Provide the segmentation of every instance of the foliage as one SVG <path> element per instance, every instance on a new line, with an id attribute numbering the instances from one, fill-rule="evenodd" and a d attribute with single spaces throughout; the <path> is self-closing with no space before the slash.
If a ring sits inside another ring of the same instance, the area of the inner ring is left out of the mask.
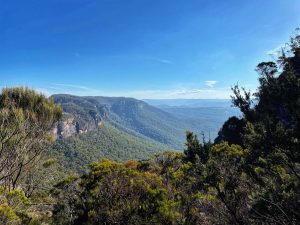
<path id="1" fill-rule="evenodd" d="M 191 132 L 187 132 L 186 135 L 186 139 L 187 139 L 186 143 L 187 149 L 184 151 L 185 155 L 185 159 L 190 162 L 195 163 L 197 160 L 201 162 L 202 163 L 206 163 L 208 159 L 209 152 L 211 148 L 212 144 L 210 142 L 206 142 L 204 136 L 203 139 L 203 144 L 200 143 L 197 137 L 197 135 L 195 135 Z"/>
<path id="2" fill-rule="evenodd" d="M 107 160 L 100 161 L 102 162 L 92 164 L 90 172 L 81 178 L 78 184 L 63 181 L 52 190 L 58 194 L 62 199 L 55 209 L 55 223 L 64 224 L 160 224 L 164 223 L 169 224 L 173 220 L 177 219 L 179 215 L 176 209 L 178 203 L 170 191 L 165 186 L 162 179 L 158 174 L 151 172 L 142 172 L 136 169 L 133 162 L 127 163 L 119 163 Z M 63 189 L 66 194 L 70 192 L 70 188 L 75 195 L 69 196 L 61 195 Z M 72 202 L 72 205 L 62 204 L 62 202 L 69 198 L 68 202 Z"/>
<path id="3" fill-rule="evenodd" d="M 30 201 L 28 198 L 37 189 L 42 190 L 42 186 L 47 184 L 45 176 L 45 171 L 41 170 L 41 158 L 44 148 L 53 141 L 49 133 L 51 127 L 62 115 L 61 109 L 43 95 L 26 88 L 4 88 L 0 96 L 0 218 L 1 224 L 27 224 L 31 222 L 28 212 Z"/>
<path id="4" fill-rule="evenodd" d="M 300 153 L 299 155 L 300 144 L 299 140 L 300 134 L 300 67 L 300 36 L 295 35 L 282 51 L 282 53 L 276 62 L 262 62 L 256 67 L 259 74 L 259 86 L 257 92 L 253 94 L 254 102 L 251 98 L 251 94 L 243 89 L 241 90 L 237 85 L 233 89 L 234 93 L 233 100 L 234 105 L 240 108 L 243 113 L 243 125 L 241 129 L 240 120 L 234 123 L 236 127 L 240 127 L 241 139 L 234 138 L 234 135 L 229 135 L 231 139 L 231 143 L 239 143 L 242 139 L 242 144 L 249 150 L 250 154 L 245 158 L 245 171 L 251 179 L 252 182 L 258 186 L 258 190 L 256 194 L 252 196 L 251 215 L 255 220 L 273 224 L 297 224 L 300 219 L 300 214 L 298 213 L 300 198 L 299 186 L 300 184 Z"/>
<path id="5" fill-rule="evenodd" d="M 49 136 L 48 132 L 53 123 L 57 121 L 61 115 L 61 109 L 51 101 L 47 99 L 44 95 L 36 93 L 35 91 L 25 88 L 4 88 L 0 96 L 0 185 L 1 185 L 14 189 L 18 187 L 20 178 L 22 180 L 22 176 L 28 172 L 30 167 L 34 162 L 40 156 L 44 146 L 51 141 L 51 137 Z"/>
<path id="6" fill-rule="evenodd" d="M 9 191 L 6 187 L 0 186 L 0 218 L 1 224 L 13 225 L 22 224 L 26 221 L 27 216 L 27 212 L 30 202 L 28 198 L 26 197 L 24 192 L 20 190 L 13 190 Z"/>
<path id="7" fill-rule="evenodd" d="M 101 128 L 84 134 L 76 135 L 69 138 L 56 141 L 46 153 L 49 157 L 53 157 L 59 159 L 60 169 L 65 172 L 69 171 L 80 173 L 87 171 L 89 164 L 103 158 L 108 158 L 113 160 L 122 161 L 131 159 L 135 159 L 139 160 L 148 158 L 153 154 L 167 148 L 168 147 L 158 143 L 121 131 L 107 122 Z"/>
<path id="8" fill-rule="evenodd" d="M 239 144 L 237 145 L 243 146 L 243 138 L 244 130 L 246 123 L 245 124 L 245 119 L 241 118 L 238 118 L 234 116 L 235 117 L 230 117 L 223 125 L 221 129 L 218 134 L 218 136 L 215 140 L 215 143 L 219 143 L 222 141 L 226 141 L 230 143 Z"/>

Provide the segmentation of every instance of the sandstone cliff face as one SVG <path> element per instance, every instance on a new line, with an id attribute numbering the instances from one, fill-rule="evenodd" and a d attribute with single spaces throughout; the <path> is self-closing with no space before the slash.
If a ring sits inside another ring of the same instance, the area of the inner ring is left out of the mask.
<path id="1" fill-rule="evenodd" d="M 55 139 L 64 138 L 66 138 L 76 134 L 86 133 L 86 132 L 99 128 L 103 124 L 103 120 L 99 114 L 91 115 L 87 118 L 83 118 L 78 115 L 74 115 L 66 113 L 64 113 L 63 119 L 56 123 L 51 130 L 51 132 L 53 135 Z"/>

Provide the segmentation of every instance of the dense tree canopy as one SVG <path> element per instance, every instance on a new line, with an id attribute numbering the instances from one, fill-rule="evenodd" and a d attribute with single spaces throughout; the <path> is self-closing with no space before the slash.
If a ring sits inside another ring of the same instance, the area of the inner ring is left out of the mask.
<path id="1" fill-rule="evenodd" d="M 20 222 L 19 214 L 25 211 L 24 207 L 20 209 L 20 204 L 10 200 L 12 194 L 20 198 L 24 202 L 26 198 L 25 195 L 30 196 L 36 184 L 34 179 L 37 160 L 41 156 L 41 152 L 45 149 L 45 144 L 51 141 L 51 137 L 48 133 L 53 123 L 59 119 L 62 113 L 59 107 L 55 105 L 43 95 L 39 94 L 32 90 L 25 88 L 4 88 L 0 96 L 0 187 L 1 191 L 0 196 L 0 215 L 7 224 L 11 224 L 10 220 Z M 21 186 L 24 192 L 20 190 Z M 16 208 L 13 204 L 17 204 Z"/>
<path id="2" fill-rule="evenodd" d="M 259 86 L 257 92 L 253 94 L 254 99 L 251 98 L 251 94 L 243 89 L 241 90 L 237 85 L 233 89 L 234 93 L 233 100 L 234 105 L 240 108 L 244 115 L 242 119 L 228 120 L 225 125 L 230 123 L 239 128 L 240 138 L 236 138 L 237 133 L 229 134 L 226 125 L 219 133 L 223 136 L 219 137 L 236 144 L 240 144 L 247 148 L 251 153 L 246 158 L 246 170 L 249 175 L 256 182 L 261 185 L 260 193 L 256 197 L 252 211 L 256 213 L 255 217 L 270 223 L 287 224 L 295 224 L 299 219 L 300 214 L 298 213 L 300 206 L 299 202 L 300 192 L 299 182 L 300 162 L 300 81 L 300 35 L 292 38 L 286 46 L 276 62 L 262 62 L 256 67 L 259 74 Z M 243 119 L 243 127 L 240 126 Z"/>

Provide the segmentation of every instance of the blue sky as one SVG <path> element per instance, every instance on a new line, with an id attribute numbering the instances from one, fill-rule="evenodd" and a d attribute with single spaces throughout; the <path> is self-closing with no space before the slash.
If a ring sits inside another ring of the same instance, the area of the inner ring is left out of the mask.
<path id="1" fill-rule="evenodd" d="M 0 0 L 0 86 L 10 86 L 23 85 L 42 91 L 48 95 L 55 93 L 67 93 L 81 95 L 125 96 L 141 98 L 228 98 L 230 94 L 230 87 L 237 82 L 249 89 L 255 90 L 257 85 L 257 76 L 254 70 L 256 65 L 263 60 L 272 60 L 271 53 L 286 42 L 300 24 L 300 0 L 253 0 L 249 1 L 233 0 L 126 0 L 15 0 Z"/>

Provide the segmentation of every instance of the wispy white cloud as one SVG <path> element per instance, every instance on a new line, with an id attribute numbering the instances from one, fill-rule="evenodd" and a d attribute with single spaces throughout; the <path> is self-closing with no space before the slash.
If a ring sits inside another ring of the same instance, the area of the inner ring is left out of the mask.
<path id="1" fill-rule="evenodd" d="M 72 84 L 54 83 L 45 88 L 48 90 L 48 93 L 55 94 L 59 93 L 64 94 L 70 94 L 82 96 L 91 95 L 99 95 L 99 90 L 89 87 L 80 85 Z"/>
<path id="2" fill-rule="evenodd" d="M 143 63 L 147 63 L 152 62 L 170 65 L 175 63 L 173 61 L 167 58 L 163 57 L 159 57 L 151 55 L 137 54 L 132 54 L 126 55 L 128 54 L 122 55 L 116 55 L 110 56 L 116 60 L 121 61 L 125 60 L 126 61 L 135 62 L 137 61 Z"/>
<path id="3" fill-rule="evenodd" d="M 47 87 L 38 88 L 43 92 L 48 96 L 55 94 L 69 94 L 81 96 L 99 96 L 122 97 L 130 97 L 140 99 L 176 99 L 174 98 L 183 99 L 225 99 L 230 98 L 231 92 L 230 88 L 212 88 L 218 82 L 214 81 L 207 82 L 209 87 L 203 88 L 192 88 L 192 86 L 181 86 L 173 87 L 162 89 L 147 89 L 127 90 L 121 91 L 115 90 L 99 89 L 95 89 L 90 87 L 72 84 L 62 84 L 60 83 L 52 84 Z"/>
<path id="4" fill-rule="evenodd" d="M 207 80 L 206 82 L 205 80 L 205 85 L 211 88 L 212 88 L 216 85 L 217 81 L 213 80 Z"/>
<path id="5" fill-rule="evenodd" d="M 130 97 L 140 99 L 200 99 L 225 99 L 230 98 L 231 92 L 230 88 L 226 89 L 225 88 L 215 89 L 211 88 L 203 89 L 177 88 L 173 89 L 155 89 L 141 90 L 119 91 L 107 91 L 91 89 L 87 89 L 59 88 L 48 87 L 46 88 L 38 88 L 38 90 L 49 96 L 53 94 L 69 94 L 81 96 L 98 96 L 121 97 Z M 65 86 L 69 87 L 70 85 Z"/>
<path id="6" fill-rule="evenodd" d="M 89 91 L 94 90 L 94 89 L 84 86 L 77 85 L 71 84 L 66 84 L 54 83 L 56 84 L 52 84 L 52 85 L 60 87 L 71 88 L 84 90 Z M 54 87 L 52 86 L 52 88 L 56 88 Z"/>
<path id="7" fill-rule="evenodd" d="M 52 93 L 49 89 L 45 88 L 36 88 L 35 91 L 38 91 L 36 92 L 41 93 L 47 96 L 50 96 Z"/>
<path id="8" fill-rule="evenodd" d="M 150 57 L 152 58 L 148 58 L 151 60 L 165 64 L 172 64 L 174 63 L 170 60 L 161 58 Z"/>
<path id="9" fill-rule="evenodd" d="M 143 90 L 139 90 L 123 92 L 117 92 L 105 93 L 106 96 L 120 96 L 131 97 L 139 99 L 178 99 L 225 99 L 230 98 L 231 92 L 230 88 L 226 89 L 214 89 L 208 88 L 210 89 L 171 89 Z"/>

